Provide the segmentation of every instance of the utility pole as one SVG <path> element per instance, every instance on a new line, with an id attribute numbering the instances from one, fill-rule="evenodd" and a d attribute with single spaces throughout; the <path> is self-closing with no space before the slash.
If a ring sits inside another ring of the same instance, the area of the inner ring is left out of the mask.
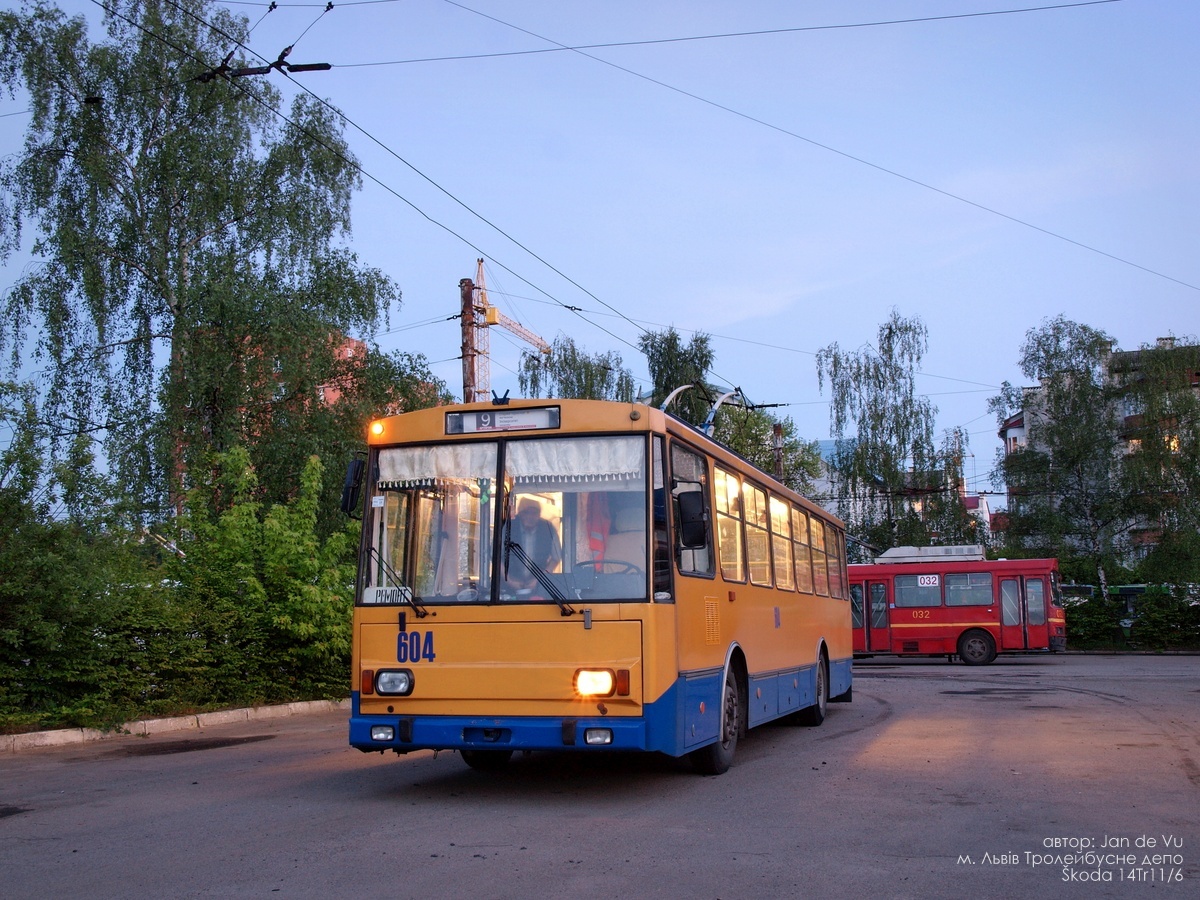
<path id="1" fill-rule="evenodd" d="M 476 331 L 474 301 L 474 285 L 470 278 L 463 278 L 459 283 L 461 307 L 462 361 L 463 387 L 463 403 L 476 402 L 476 358 L 477 354 L 475 336 Z"/>
<path id="2" fill-rule="evenodd" d="M 783 453 L 784 443 L 781 423 L 777 422 L 773 426 L 773 437 L 772 441 L 774 461 L 774 474 L 777 480 L 783 481 Z"/>

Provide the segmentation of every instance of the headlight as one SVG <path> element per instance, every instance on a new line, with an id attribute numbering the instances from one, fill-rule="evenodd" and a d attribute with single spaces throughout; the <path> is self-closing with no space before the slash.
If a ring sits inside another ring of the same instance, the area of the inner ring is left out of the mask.
<path id="1" fill-rule="evenodd" d="M 375 679 L 375 688 L 377 693 L 381 695 L 409 695 L 413 689 L 413 673 L 409 670 L 403 669 L 401 670 L 381 670 L 377 672 Z"/>
<path id="2" fill-rule="evenodd" d="M 578 694 L 585 697 L 599 696 L 604 697 L 612 695 L 615 689 L 615 676 L 612 670 L 605 669 L 595 670 L 580 669 L 575 674 L 575 689 Z"/>

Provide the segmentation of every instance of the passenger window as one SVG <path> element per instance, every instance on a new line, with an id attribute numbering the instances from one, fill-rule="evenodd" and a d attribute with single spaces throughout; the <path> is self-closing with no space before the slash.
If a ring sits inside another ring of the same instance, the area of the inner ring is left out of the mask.
<path id="1" fill-rule="evenodd" d="M 824 530 L 820 521 L 813 521 L 810 530 L 810 545 L 812 556 L 814 593 L 824 596 L 829 596 L 829 574 L 827 554 L 825 549 Z"/>
<path id="2" fill-rule="evenodd" d="M 790 509 L 789 504 L 772 495 L 770 502 L 771 538 L 776 584 L 779 589 L 793 590 L 795 586 L 793 555 L 793 546 L 791 538 Z"/>
<path id="3" fill-rule="evenodd" d="M 946 606 L 991 606 L 994 600 L 992 577 L 991 573 L 961 573 L 946 575 Z"/>
<path id="4" fill-rule="evenodd" d="M 913 607 L 935 607 L 941 605 L 941 583 L 939 574 L 929 575 L 896 575 L 894 582 L 895 606 L 908 608 Z"/>
<path id="5" fill-rule="evenodd" d="M 746 535 L 750 580 L 754 584 L 768 586 L 772 584 L 771 575 L 770 546 L 768 530 L 767 496 L 765 491 L 746 482 L 743 492 L 746 514 Z"/>
<path id="6" fill-rule="evenodd" d="M 1041 578 L 1026 579 L 1027 617 L 1028 625 L 1046 625 L 1046 612 L 1044 584 Z"/>
<path id="7" fill-rule="evenodd" d="M 795 569 L 797 590 L 803 593 L 811 594 L 813 590 L 813 578 L 812 567 L 808 542 L 808 517 L 802 510 L 792 509 L 792 526 L 795 549 Z"/>
<path id="8" fill-rule="evenodd" d="M 846 597 L 844 577 L 845 573 L 843 562 L 844 558 L 844 546 L 842 542 L 840 533 L 829 523 L 825 523 L 826 543 L 829 565 L 830 596 L 841 599 Z"/>
<path id="9" fill-rule="evenodd" d="M 714 471 L 714 483 L 716 498 L 718 549 L 722 578 L 732 581 L 745 581 L 745 555 L 743 542 L 742 521 L 743 516 L 740 486 L 737 476 L 718 467 Z"/>

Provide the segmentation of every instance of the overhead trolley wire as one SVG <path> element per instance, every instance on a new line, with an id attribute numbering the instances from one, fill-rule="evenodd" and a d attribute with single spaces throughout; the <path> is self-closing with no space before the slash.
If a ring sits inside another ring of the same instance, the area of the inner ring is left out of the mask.
<path id="1" fill-rule="evenodd" d="M 414 58 L 366 63 L 339 64 L 338 68 L 373 67 L 418 63 L 471 60 L 548 54 L 561 52 L 646 46 L 798 33 L 869 28 L 1029 13 L 1124 2 L 1124 0 L 1085 0 L 1078 2 L 1055 5 L 898 19 L 810 26 L 802 26 L 666 38 L 620 41 L 508 51 L 420 58 Z M 444 0 L 450 4 L 518 30 L 523 29 L 450 0 Z M 543 40 L 549 40 L 531 32 L 524 32 Z"/>
<path id="2" fill-rule="evenodd" d="M 584 57 L 691 99 L 867 167 L 1045 235 L 1190 289 L 1200 291 L 1199 286 L 1074 239 L 1015 216 L 848 152 L 684 89 L 552 39 L 452 0 L 442 0 L 446 3 L 556 46 L 559 50 L 574 52 Z M 1105 4 L 1122 0 L 1089 0 L 1089 2 L 1017 10 L 1012 12 L 1051 10 Z"/>
<path id="3" fill-rule="evenodd" d="M 647 328 L 628 316 L 612 305 L 603 300 L 558 269 L 497 225 L 486 218 L 410 163 L 382 141 L 350 119 L 322 98 L 319 97 L 306 87 L 288 76 L 291 81 L 300 89 L 305 91 L 317 101 L 337 114 L 358 131 L 371 140 L 415 173 L 468 212 L 500 234 L 538 261 L 595 300 L 610 311 L 614 315 L 624 320 L 638 329 L 639 333 L 645 334 L 649 333 Z M 499 260 L 483 251 L 471 241 L 448 226 L 436 220 L 394 189 L 366 170 L 355 161 L 345 160 L 353 163 L 356 168 L 366 177 L 403 202 L 428 221 L 455 237 L 499 266 L 554 302 L 615 339 L 640 352 L 641 348 L 633 344 L 629 341 L 587 318 L 579 308 L 567 305 L 540 287 L 524 277 Z M 215 32 L 233 41 L 247 51 L 261 58 L 261 56 L 218 28 L 177 5 L 172 3 L 184 12 Z M 130 22 L 149 35 L 164 42 L 184 55 L 192 58 L 204 65 L 204 60 L 199 60 L 194 54 L 150 31 L 139 24 Z M 278 110 L 268 107 L 276 115 L 314 140 L 320 140 L 316 136 L 307 132 L 285 114 Z M 717 381 L 737 390 L 733 383 L 710 369 L 709 374 Z M 582 54 L 605 64 L 612 65 L 604 61 L 586 54 Z M 795 348 L 777 348 L 796 352 L 808 352 L 793 349 Z M 445 0 L 453 5 L 462 6 L 450 0 Z M 679 90 L 667 85 L 662 85 L 673 90 Z M 254 96 L 256 102 L 264 102 Z M 333 152 L 338 152 L 333 148 L 326 147 Z M 629 73 L 645 78 L 637 73 Z M 474 12 L 466 7 L 461 8 Z M 99 4 L 99 0 L 92 0 Z M 394 330 L 408 330 L 403 328 Z M 283 71 L 284 76 L 289 74 Z M 747 343 L 759 343 L 751 341 Z M 416 325 L 409 327 L 420 327 Z"/>
<path id="4" fill-rule="evenodd" d="M 297 88 L 307 93 L 316 101 L 330 110 L 465 210 L 574 286 L 644 333 L 643 329 L 621 312 L 592 293 L 478 212 L 405 159 L 390 147 L 322 98 L 281 70 Z M 578 308 L 566 304 L 492 255 L 487 253 L 466 237 L 433 217 L 359 164 L 356 160 L 348 159 L 335 148 L 322 144 L 325 149 L 340 156 L 365 177 L 407 205 L 423 218 L 449 234 L 555 303 L 616 340 L 640 352 L 636 345 L 582 315 Z M 167 39 L 118 12 L 105 7 L 100 0 L 91 1 L 188 58 L 204 65 L 208 63 L 185 48 Z M 170 0 L 166 0 L 181 12 L 260 59 L 265 58 L 221 29 Z M 266 104 L 262 99 L 239 87 L 249 97 L 266 108 L 285 122 L 320 144 L 320 139 L 289 118 L 286 114 Z"/>

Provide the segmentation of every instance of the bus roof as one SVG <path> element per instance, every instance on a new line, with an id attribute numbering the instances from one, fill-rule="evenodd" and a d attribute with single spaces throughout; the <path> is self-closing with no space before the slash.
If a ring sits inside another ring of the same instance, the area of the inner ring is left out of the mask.
<path id="1" fill-rule="evenodd" d="M 970 545 L 934 546 L 917 547 L 913 546 L 901 546 L 888 549 L 874 559 L 876 563 L 902 563 L 915 562 L 983 560 L 986 558 L 983 546 L 978 544 Z"/>

